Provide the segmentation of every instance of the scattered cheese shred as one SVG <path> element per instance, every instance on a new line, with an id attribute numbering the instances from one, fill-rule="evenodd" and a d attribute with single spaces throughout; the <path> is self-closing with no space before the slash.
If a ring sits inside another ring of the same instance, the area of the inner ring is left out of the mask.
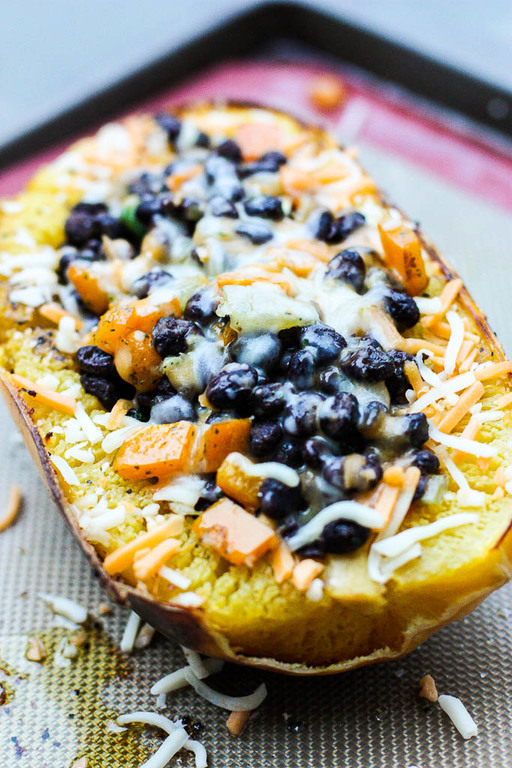
<path id="1" fill-rule="evenodd" d="M 291 579 L 294 586 L 300 591 L 306 591 L 314 580 L 322 571 L 324 567 L 322 564 L 312 559 L 307 558 L 302 560 L 294 566 Z"/>
<path id="2" fill-rule="evenodd" d="M 460 278 L 449 280 L 444 287 L 439 298 L 441 302 L 441 309 L 432 315 L 423 318 L 422 322 L 427 328 L 437 324 L 446 314 L 454 302 L 464 284 Z"/>
<path id="3" fill-rule="evenodd" d="M 53 612 L 62 616 L 77 624 L 82 624 L 87 620 L 88 614 L 87 609 L 76 602 L 68 598 L 41 593 L 40 593 L 39 597 L 46 602 Z"/>
<path id="4" fill-rule="evenodd" d="M 444 694 L 439 696 L 438 701 L 441 708 L 448 716 L 464 739 L 469 739 L 478 734 L 478 727 L 462 702 L 459 698 L 449 695 Z"/>
<path id="5" fill-rule="evenodd" d="M 464 324 L 462 318 L 454 311 L 447 312 L 447 317 L 451 332 L 445 354 L 444 363 L 444 368 L 445 372 L 448 377 L 452 375 L 454 371 L 459 353 L 464 340 Z"/>
<path id="6" fill-rule="evenodd" d="M 49 454 L 50 461 L 59 472 L 66 483 L 72 486 L 80 486 L 80 481 L 74 471 L 65 459 L 55 454 Z"/>
<path id="7" fill-rule="evenodd" d="M 145 581 L 152 576 L 156 574 L 172 555 L 176 553 L 180 547 L 180 540 L 173 538 L 168 538 L 156 545 L 150 552 L 136 560 L 134 567 L 134 572 L 137 578 L 141 581 Z"/>
<path id="8" fill-rule="evenodd" d="M 232 711 L 227 719 L 226 726 L 232 736 L 237 737 L 241 735 L 246 726 L 250 716 L 250 711 Z"/>
<path id="9" fill-rule="evenodd" d="M 19 388 L 23 390 L 41 404 L 46 405 L 68 415 L 74 416 L 77 404 L 75 399 L 56 392 L 23 376 L 15 374 L 10 374 L 9 379 Z"/>
<path id="10" fill-rule="evenodd" d="M 476 381 L 461 395 L 458 401 L 443 417 L 438 424 L 438 428 L 441 432 L 450 433 L 468 413 L 469 409 L 477 403 L 483 395 L 485 390 L 483 385 L 480 381 Z"/>
<path id="11" fill-rule="evenodd" d="M 156 696 L 169 693 L 187 686 L 189 683 L 183 672 L 190 667 L 184 667 L 170 673 L 156 682 L 151 688 L 150 693 Z M 211 658 L 203 660 L 203 665 L 208 671 L 209 675 L 215 674 L 221 671 L 224 665 L 222 660 Z"/>
<path id="12" fill-rule="evenodd" d="M 466 439 L 474 442 L 478 436 L 481 429 L 482 423 L 478 417 L 479 416 L 472 416 L 470 420 L 462 432 L 460 436 L 462 439 Z M 463 451 L 458 449 L 453 451 L 451 459 L 455 462 L 462 460 L 467 454 Z"/>
<path id="13" fill-rule="evenodd" d="M 0 532 L 4 531 L 13 524 L 20 510 L 22 501 L 22 496 L 20 488 L 16 485 L 12 485 L 10 488 L 6 507 L 4 515 L 0 519 Z"/>
<path id="14" fill-rule="evenodd" d="M 182 532 L 183 528 L 183 518 L 177 515 L 171 517 L 163 523 L 150 531 L 140 535 L 131 541 L 115 550 L 106 557 L 103 564 L 104 569 L 111 575 L 121 572 L 132 565 L 136 553 L 143 549 L 154 547 L 164 540 L 169 538 Z"/>
<path id="15" fill-rule="evenodd" d="M 476 379 L 480 381 L 484 381 L 502 376 L 502 375 L 512 373 L 512 361 L 504 361 L 485 366 L 483 365 L 478 367 L 474 372 Z"/>
<path id="16" fill-rule="evenodd" d="M 497 450 L 494 446 L 463 438 L 458 436 L 445 434 L 436 428 L 431 422 L 429 428 L 429 434 L 431 439 L 446 446 L 478 457 L 487 458 L 491 458 L 497 454 Z"/>
<path id="17" fill-rule="evenodd" d="M 507 407 L 512 404 L 512 392 L 509 393 L 505 395 L 504 395 L 496 401 L 496 406 L 499 408 L 503 408 Z"/>
<path id="18" fill-rule="evenodd" d="M 295 563 L 295 560 L 288 546 L 285 541 L 281 541 L 278 547 L 271 553 L 271 564 L 275 581 L 280 584 L 289 579 L 292 575 Z"/>
<path id="19" fill-rule="evenodd" d="M 267 689 L 264 683 L 260 684 L 253 693 L 246 696 L 235 697 L 220 693 L 198 679 L 191 669 L 187 667 L 184 674 L 189 683 L 201 697 L 218 707 L 232 711 L 251 711 L 257 708 L 267 696 Z"/>
<path id="20" fill-rule="evenodd" d="M 135 646 L 135 642 L 141 623 L 141 619 L 136 613 L 132 611 L 125 628 L 123 634 L 120 644 L 121 652 L 128 653 L 132 652 Z"/>
<path id="21" fill-rule="evenodd" d="M 354 501 L 347 500 L 333 503 L 317 513 L 317 515 L 304 525 L 289 539 L 288 544 L 291 550 L 294 551 L 311 542 L 318 538 L 325 526 L 329 523 L 339 519 L 345 519 L 352 520 L 365 527 L 380 530 L 383 525 L 381 515 L 376 510 Z"/>
<path id="22" fill-rule="evenodd" d="M 372 549 L 379 554 L 388 557 L 395 557 L 403 553 L 411 547 L 417 542 L 433 537 L 447 530 L 469 524 L 473 524 L 478 522 L 478 516 L 473 513 L 458 513 L 437 520 L 429 524 L 410 528 L 373 544 Z"/>
<path id="23" fill-rule="evenodd" d="M 59 325 L 60 320 L 64 317 L 72 319 L 75 325 L 75 329 L 81 328 L 83 324 L 80 319 L 68 312 L 56 303 L 51 302 L 41 305 L 38 309 L 39 313 L 44 317 L 57 325 Z"/>

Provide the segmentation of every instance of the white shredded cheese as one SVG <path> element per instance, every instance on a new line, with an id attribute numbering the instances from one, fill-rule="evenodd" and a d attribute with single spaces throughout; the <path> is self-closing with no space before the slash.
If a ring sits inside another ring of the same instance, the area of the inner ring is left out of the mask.
<path id="1" fill-rule="evenodd" d="M 173 721 L 157 713 L 138 711 L 136 712 L 118 717 L 117 722 L 119 725 L 123 725 L 134 722 L 142 723 L 157 727 L 169 734 L 169 739 L 174 734 L 183 731 L 187 735 L 187 739 L 183 742 L 182 746 L 186 749 L 194 753 L 196 768 L 206 768 L 207 764 L 207 758 L 206 751 L 199 742 L 190 739 L 184 730 L 181 721 Z M 143 768 L 163 768 L 172 757 L 167 757 L 167 762 L 150 765 L 148 761 Z M 168 742 L 167 738 L 160 749 Z"/>
<path id="2" fill-rule="evenodd" d="M 491 458 L 497 454 L 497 448 L 493 446 L 465 438 L 441 432 L 432 422 L 429 422 L 429 435 L 431 439 L 443 445 L 478 457 L 487 458 Z"/>
<path id="3" fill-rule="evenodd" d="M 151 695 L 158 695 L 171 692 L 187 686 L 189 683 L 184 674 L 185 670 L 189 667 L 183 667 L 167 675 L 156 682 L 152 687 L 150 691 Z M 211 658 L 203 660 L 203 665 L 208 671 L 209 675 L 215 674 L 221 671 L 224 665 L 222 660 Z"/>
<path id="4" fill-rule="evenodd" d="M 162 566 L 158 572 L 161 577 L 165 579 L 170 583 L 179 588 L 184 590 L 188 589 L 191 583 L 191 579 L 185 576 L 178 571 L 174 570 L 167 566 Z"/>
<path id="5" fill-rule="evenodd" d="M 324 584 L 323 580 L 319 578 L 314 578 L 306 592 L 306 598 L 314 602 L 317 602 L 321 600 L 323 596 Z"/>
<path id="6" fill-rule="evenodd" d="M 102 440 L 103 436 L 102 430 L 97 426 L 95 425 L 93 421 L 87 413 L 82 403 L 78 402 L 75 411 L 75 417 L 79 424 L 81 429 L 84 433 L 90 443 L 94 445 L 98 443 Z"/>
<path id="7" fill-rule="evenodd" d="M 373 544 L 372 549 L 379 554 L 388 557 L 395 557 L 403 553 L 411 547 L 417 542 L 430 538 L 450 529 L 464 525 L 477 523 L 479 518 L 475 513 L 458 513 L 437 520 L 432 523 L 426 525 L 413 527 L 387 538 Z"/>
<path id="8" fill-rule="evenodd" d="M 77 624 L 81 624 L 86 621 L 88 614 L 87 609 L 76 602 L 68 598 L 41 593 L 39 593 L 39 597 L 46 602 L 53 612 L 62 616 Z"/>
<path id="9" fill-rule="evenodd" d="M 426 407 L 441 399 L 445 398 L 449 395 L 463 390 L 469 387 L 476 381 L 474 372 L 468 372 L 454 377 L 444 382 L 438 386 L 434 387 L 415 401 L 409 410 L 410 413 L 416 413 L 425 410 Z"/>
<path id="10" fill-rule="evenodd" d="M 382 518 L 380 514 L 373 509 L 357 502 L 349 500 L 336 502 L 319 511 L 317 515 L 299 529 L 288 541 L 290 549 L 294 551 L 311 542 L 319 537 L 324 527 L 329 523 L 339 519 L 346 519 L 351 520 L 367 528 L 378 529 L 382 527 Z"/>
<path id="11" fill-rule="evenodd" d="M 185 678 L 200 696 L 216 706 L 231 711 L 251 711 L 257 708 L 267 696 L 267 689 L 264 683 L 260 684 L 253 693 L 246 696 L 235 697 L 220 693 L 210 687 L 199 679 L 190 668 L 186 668 L 184 674 Z"/>
<path id="12" fill-rule="evenodd" d="M 60 318 L 57 332 L 55 336 L 55 344 L 59 351 L 69 354 L 73 354 L 77 351 L 80 344 L 80 338 L 76 330 L 76 322 L 74 318 L 67 316 Z"/>
<path id="13" fill-rule="evenodd" d="M 272 478 L 290 487 L 298 487 L 300 480 L 298 473 L 290 467 L 278 462 L 271 462 L 253 463 L 243 455 L 237 452 L 230 453 L 226 460 L 239 466 L 243 473 L 250 476 L 265 478 Z"/>
<path id="14" fill-rule="evenodd" d="M 192 508 L 195 506 L 204 488 L 205 483 L 202 479 L 196 476 L 191 476 L 181 475 L 175 477 L 166 485 L 154 492 L 153 497 L 154 501 L 166 501 L 183 504 Z"/>
<path id="15" fill-rule="evenodd" d="M 95 459 L 93 452 L 89 449 L 85 449 L 84 444 L 72 446 L 66 450 L 65 455 L 65 459 L 74 459 L 83 463 L 93 463 Z"/>
<path id="16" fill-rule="evenodd" d="M 137 426 L 132 426 L 122 427 L 111 432 L 104 438 L 101 445 L 103 450 L 107 455 L 119 449 L 130 436 L 141 429 L 141 425 L 139 421 Z"/>
<path id="17" fill-rule="evenodd" d="M 441 708 L 448 716 L 464 739 L 469 739 L 477 735 L 478 731 L 477 725 L 460 699 L 450 695 L 443 694 L 438 697 L 438 702 Z"/>
<path id="18" fill-rule="evenodd" d="M 171 604 L 186 607 L 192 608 L 201 606 L 204 600 L 201 596 L 194 592 L 184 592 L 172 597 Z"/>
<path id="19" fill-rule="evenodd" d="M 181 646 L 184 656 L 190 667 L 198 679 L 202 679 L 211 675 L 208 669 L 205 665 L 199 653 L 191 649 Z"/>
<path id="20" fill-rule="evenodd" d="M 137 650 L 141 650 L 149 646 L 155 634 L 155 630 L 149 623 L 144 623 L 137 635 L 134 646 Z"/>
<path id="21" fill-rule="evenodd" d="M 433 357 L 433 353 L 429 350 L 424 349 L 420 349 L 416 355 L 415 360 L 421 376 L 425 382 L 434 387 L 440 386 L 443 382 L 439 375 L 437 374 L 424 363 L 423 356 L 429 357 Z"/>
<path id="22" fill-rule="evenodd" d="M 460 489 L 457 493 L 457 502 L 460 507 L 465 508 L 480 508 L 486 505 L 486 496 L 485 492 L 474 490 L 476 489 Z"/>
<path id="23" fill-rule="evenodd" d="M 53 454 L 49 454 L 50 461 L 60 473 L 67 484 L 73 486 L 80 486 L 80 481 L 72 468 L 64 458 Z"/>
<path id="24" fill-rule="evenodd" d="M 135 645 L 135 641 L 138 633 L 141 622 L 140 618 L 136 613 L 132 611 L 124 630 L 120 645 L 121 652 L 128 653 L 133 651 Z"/>
<path id="25" fill-rule="evenodd" d="M 420 543 L 416 543 L 408 549 L 406 551 L 395 557 L 387 559 L 379 564 L 381 566 L 376 576 L 378 577 L 373 579 L 378 583 L 384 584 L 393 576 L 396 570 L 415 559 L 421 556 L 422 552 L 422 548 Z"/>
<path id="26" fill-rule="evenodd" d="M 441 301 L 439 297 L 427 298 L 419 297 L 415 297 L 414 300 L 418 308 L 420 314 L 434 314 L 442 310 L 442 305 Z"/>

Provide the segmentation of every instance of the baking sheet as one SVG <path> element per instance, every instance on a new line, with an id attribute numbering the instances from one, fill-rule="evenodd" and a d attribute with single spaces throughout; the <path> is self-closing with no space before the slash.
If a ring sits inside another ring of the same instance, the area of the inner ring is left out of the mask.
<path id="1" fill-rule="evenodd" d="M 466 619 L 444 629 L 406 658 L 327 679 L 298 680 L 231 667 L 219 679 L 219 685 L 247 692 L 263 679 L 270 693 L 241 739 L 232 739 L 225 727 L 226 713 L 202 701 L 187 689 L 169 697 L 164 713 L 173 717 L 187 715 L 202 726 L 196 737 L 207 747 L 212 768 L 269 768 L 331 766 L 394 768 L 473 768 L 478 765 L 501 768 L 510 764 L 512 752 L 510 677 L 512 588 L 506 586 Z M 127 614 L 118 608 L 87 629 L 89 644 L 65 670 L 55 665 L 55 649 L 69 631 L 53 624 L 51 613 L 38 597 L 40 591 L 74 598 L 95 613 L 106 597 L 53 506 L 3 406 L 0 411 L 0 501 L 6 498 L 10 484 L 17 481 L 26 497 L 22 515 L 13 527 L 0 535 L 0 677 L 10 700 L 0 708 L 0 767 L 5 768 L 68 768 L 80 756 L 88 756 L 89 768 L 137 768 L 163 738 L 151 729 L 132 728 L 122 736 L 112 734 L 106 726 L 116 714 L 155 707 L 148 690 L 156 679 L 184 664 L 181 651 L 162 638 L 156 638 L 151 647 L 126 659 L 117 650 Z M 415 217 L 458 269 L 510 353 L 512 349 L 512 332 L 507 318 L 511 292 L 508 245 L 512 240 L 512 216 L 409 161 L 362 141 L 361 158 L 383 188 Z M 479 725 L 479 736 L 464 742 L 440 709 L 417 697 L 419 679 L 428 672 L 434 675 L 440 691 L 461 697 Z M 24 659 L 27 637 L 36 634 L 50 651 L 42 666 Z M 172 765 L 193 765 L 185 752 L 176 757 Z"/>

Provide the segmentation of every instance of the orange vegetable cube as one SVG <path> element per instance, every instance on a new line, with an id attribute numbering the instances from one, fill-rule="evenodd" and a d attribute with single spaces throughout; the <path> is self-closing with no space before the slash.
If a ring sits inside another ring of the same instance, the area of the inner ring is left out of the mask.
<path id="1" fill-rule="evenodd" d="M 228 455 L 233 452 L 247 453 L 251 423 L 251 419 L 233 419 L 228 421 L 218 422 L 207 426 L 205 430 L 199 437 L 192 463 L 195 471 L 206 472 L 213 472 L 217 470 Z"/>
<path id="2" fill-rule="evenodd" d="M 263 479 L 259 476 L 246 474 L 241 466 L 235 462 L 230 461 L 229 455 L 222 463 L 217 472 L 216 480 L 217 484 L 226 494 L 234 499 L 238 502 L 246 509 L 253 512 L 258 506 L 258 491 Z"/>
<path id="3" fill-rule="evenodd" d="M 152 425 L 134 434 L 122 445 L 118 452 L 113 466 L 115 471 L 125 480 L 142 480 L 151 477 L 164 478 L 176 472 L 185 471 L 190 457 L 190 453 L 196 430 L 193 424 L 184 421 L 173 424 Z"/>
<path id="4" fill-rule="evenodd" d="M 84 267 L 73 264 L 69 268 L 67 273 L 70 280 L 73 284 L 78 292 L 84 303 L 91 311 L 98 315 L 102 315 L 108 309 L 109 303 L 109 294 L 101 287 L 99 277 L 91 273 L 91 271 Z"/>
<path id="5" fill-rule="evenodd" d="M 415 232 L 400 225 L 394 228 L 387 228 L 393 225 L 389 224 L 379 224 L 379 231 L 387 265 L 396 271 L 403 283 L 408 294 L 412 296 L 422 293 L 428 284 L 428 280 L 421 251 L 421 244 Z"/>
<path id="6" fill-rule="evenodd" d="M 268 551 L 275 548 L 278 542 L 274 531 L 260 520 L 247 512 L 242 507 L 227 499 L 223 499 L 212 506 L 195 522 L 194 529 L 198 534 L 205 545 L 213 548 L 226 559 L 237 565 L 243 564 L 251 566 Z"/>

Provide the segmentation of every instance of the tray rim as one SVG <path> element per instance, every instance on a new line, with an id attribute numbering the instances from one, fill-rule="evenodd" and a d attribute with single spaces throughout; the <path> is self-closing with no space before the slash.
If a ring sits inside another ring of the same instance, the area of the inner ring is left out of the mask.
<path id="1" fill-rule="evenodd" d="M 245 56 L 273 39 L 286 38 L 315 47 L 321 52 L 403 87 L 416 96 L 422 97 L 461 114 L 484 127 L 512 138 L 512 92 L 458 69 L 343 17 L 312 6 L 303 1 L 283 0 L 256 0 L 243 10 L 227 13 L 215 26 L 200 30 L 196 35 L 129 73 L 106 88 L 94 93 L 0 146 L 0 170 L 78 132 L 94 122 L 101 122 L 138 101 L 150 97 L 173 82 L 177 83 L 207 67 L 238 56 Z M 486 109 L 492 99 L 498 99 L 509 106 L 509 117 L 504 120 L 493 118 Z"/>

